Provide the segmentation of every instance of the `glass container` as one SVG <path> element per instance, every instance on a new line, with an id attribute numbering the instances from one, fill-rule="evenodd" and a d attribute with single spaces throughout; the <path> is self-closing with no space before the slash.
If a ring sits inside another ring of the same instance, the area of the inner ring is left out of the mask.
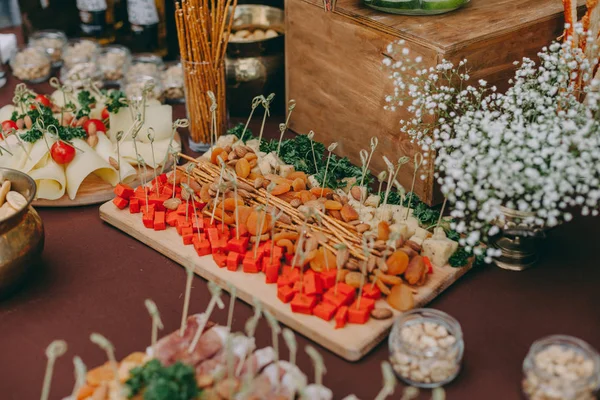
<path id="1" fill-rule="evenodd" d="M 376 10 L 388 13 L 408 15 L 435 15 L 449 12 L 457 9 L 468 3 L 471 0 L 364 0 L 364 4 Z"/>
<path id="2" fill-rule="evenodd" d="M 137 101 L 141 100 L 144 88 L 148 85 L 149 89 L 146 98 L 148 100 L 153 99 L 161 101 L 162 99 L 163 90 L 161 82 L 156 76 L 146 75 L 137 75 L 139 76 L 128 77 L 122 81 L 121 89 L 129 100 Z"/>
<path id="3" fill-rule="evenodd" d="M 182 64 L 177 61 L 175 62 L 167 63 L 165 68 L 161 73 L 161 78 L 163 89 L 163 96 L 165 100 L 170 103 L 181 103 L 185 102 L 184 81 L 184 77 Z"/>
<path id="4" fill-rule="evenodd" d="M 97 43 L 91 40 L 85 39 L 70 39 L 65 45 L 63 49 L 63 65 L 69 69 L 80 63 L 95 63 L 99 52 L 99 47 Z"/>
<path id="5" fill-rule="evenodd" d="M 395 322 L 389 337 L 389 347 L 391 363 L 398 377 L 409 385 L 422 388 L 432 388 L 442 386 L 455 379 L 460 370 L 464 349 L 464 344 L 462 332 L 460 325 L 453 317 L 441 311 L 422 308 L 424 309 L 416 309 L 403 313 Z"/>
<path id="6" fill-rule="evenodd" d="M 40 83 L 46 81 L 50 76 L 52 63 L 50 58 L 44 50 L 33 47 L 28 47 L 16 53 L 11 60 L 10 63 L 14 76 L 25 82 L 32 83 Z"/>
<path id="7" fill-rule="evenodd" d="M 129 49 L 120 45 L 112 45 L 101 48 L 97 61 L 97 64 L 102 72 L 104 84 L 107 85 L 116 85 L 125 75 L 131 63 L 132 58 Z"/>
<path id="8" fill-rule="evenodd" d="M 589 344 L 577 338 L 564 335 L 556 335 L 543 338 L 533 343 L 523 364 L 523 391 L 528 399 L 535 400 L 589 400 L 596 399 L 595 395 L 600 387 L 600 356 Z"/>
<path id="9" fill-rule="evenodd" d="M 32 34 L 29 39 L 29 46 L 39 48 L 45 51 L 52 61 L 53 67 L 59 67 L 62 63 L 62 52 L 64 47 L 67 42 L 67 36 L 63 31 L 57 30 L 41 30 Z"/>
<path id="10" fill-rule="evenodd" d="M 142 54 L 138 54 L 133 57 L 131 65 L 126 74 L 127 79 L 132 79 L 138 76 L 150 76 L 154 77 L 159 78 L 161 72 L 164 68 L 164 64 L 161 58 L 153 54 L 144 53 Z"/>

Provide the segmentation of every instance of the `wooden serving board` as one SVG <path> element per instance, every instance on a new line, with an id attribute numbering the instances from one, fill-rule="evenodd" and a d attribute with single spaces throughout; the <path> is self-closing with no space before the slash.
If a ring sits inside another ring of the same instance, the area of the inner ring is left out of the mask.
<path id="1" fill-rule="evenodd" d="M 192 246 L 185 246 L 175 228 L 169 228 L 164 231 L 156 231 L 144 228 L 140 214 L 131 214 L 126 210 L 120 210 L 110 201 L 100 207 L 100 215 L 101 219 L 130 235 L 178 263 L 185 266 L 194 266 L 195 273 L 209 281 L 214 282 L 227 291 L 230 283 L 237 289 L 237 296 L 247 303 L 252 304 L 252 297 L 257 298 L 279 321 L 338 355 L 350 361 L 358 361 L 386 337 L 395 319 L 377 320 L 372 318 L 364 325 L 347 324 L 343 329 L 334 329 L 334 321 L 327 322 L 314 316 L 293 313 L 289 304 L 284 304 L 277 297 L 275 284 L 266 284 L 264 274 L 247 274 L 240 270 L 233 272 L 217 266 L 210 255 L 199 257 Z M 434 267 L 434 272 L 429 277 L 426 285 L 418 288 L 415 297 L 415 308 L 423 307 L 468 271 L 471 267 L 455 268 L 447 266 L 440 268 Z M 375 307 L 389 307 L 385 301 L 379 300 Z M 396 316 L 401 313 L 393 310 Z"/>
<path id="2" fill-rule="evenodd" d="M 88 205 L 98 204 L 114 199 L 114 187 L 110 184 L 94 174 L 90 174 L 82 183 L 78 191 L 75 199 L 71 200 L 67 194 L 57 200 L 37 199 L 31 204 L 35 207 L 74 207 Z M 151 180 L 154 176 L 154 170 L 148 167 L 145 175 L 136 167 L 138 171 L 136 179 L 128 184 L 133 187 L 139 186 L 143 180 Z M 181 139 L 178 133 L 176 133 L 174 139 L 176 142 L 181 144 Z M 170 169 L 172 163 L 170 158 L 165 169 Z M 162 168 L 162 167 L 157 168 L 157 175 Z"/>

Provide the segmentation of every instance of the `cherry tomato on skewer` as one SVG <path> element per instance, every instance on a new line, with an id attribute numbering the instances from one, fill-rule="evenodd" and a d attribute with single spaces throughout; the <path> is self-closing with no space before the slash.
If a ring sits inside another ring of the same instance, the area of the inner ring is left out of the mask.
<path id="1" fill-rule="evenodd" d="M 74 159 L 75 155 L 75 148 L 67 143 L 61 141 L 57 141 L 52 145 L 51 150 L 51 156 L 55 162 L 62 165 L 70 163 Z"/>
<path id="2" fill-rule="evenodd" d="M 96 128 L 96 132 L 102 132 L 106 133 L 106 127 L 103 122 L 97 119 L 89 119 L 88 121 L 84 123 L 83 128 L 89 136 L 89 127 L 93 124 L 94 124 Z"/>
<path id="3" fill-rule="evenodd" d="M 50 108 L 51 106 L 52 105 L 50 100 L 46 96 L 39 94 L 41 95 L 37 95 L 34 100 L 34 103 L 38 103 L 45 107 L 46 107 Z M 36 105 L 35 104 L 31 104 L 30 108 L 33 110 L 36 109 Z"/>
<path id="4" fill-rule="evenodd" d="M 0 140 L 4 138 L 3 132 L 5 135 L 6 133 L 10 133 L 13 129 L 16 130 L 18 129 L 17 123 L 11 120 L 6 120 L 1 123 L 2 131 L 0 134 Z"/>
<path id="5" fill-rule="evenodd" d="M 106 107 L 102 110 L 101 115 L 102 120 L 106 120 L 109 119 L 110 115 L 109 111 L 108 111 L 107 107 Z"/>

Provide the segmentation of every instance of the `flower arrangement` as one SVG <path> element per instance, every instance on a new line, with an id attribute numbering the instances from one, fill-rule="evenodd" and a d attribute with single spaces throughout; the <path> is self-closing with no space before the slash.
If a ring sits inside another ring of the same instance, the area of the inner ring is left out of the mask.
<path id="1" fill-rule="evenodd" d="M 564 43 L 555 42 L 541 50 L 538 62 L 525 58 L 520 63 L 507 91 L 502 94 L 482 80 L 474 85 L 467 84 L 470 79 L 466 59 L 454 65 L 446 60 L 434 67 L 422 68 L 420 57 L 412 58 L 402 41 L 389 46 L 388 50 L 398 61 L 387 58 L 382 62 L 389 68 L 394 85 L 394 93 L 386 97 L 386 109 L 393 110 L 404 105 L 411 116 L 407 121 L 401 121 L 401 130 L 420 146 L 426 155 L 435 152 L 436 177 L 450 206 L 453 219 L 451 227 L 462 235 L 461 244 L 476 254 L 485 253 L 480 243 L 499 233 L 504 221 L 503 207 L 529 213 L 525 223 L 538 227 L 552 227 L 573 218 L 569 210 L 578 207 L 583 215 L 598 215 L 600 196 L 600 82 L 597 75 L 598 65 L 598 29 L 586 28 L 585 16 L 583 22 L 567 27 Z M 499 251 L 489 247 L 485 252 L 488 263 Z"/>

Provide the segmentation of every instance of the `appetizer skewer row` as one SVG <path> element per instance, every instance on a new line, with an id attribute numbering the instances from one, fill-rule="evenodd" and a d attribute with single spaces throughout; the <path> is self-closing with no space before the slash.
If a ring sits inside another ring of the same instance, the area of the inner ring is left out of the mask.
<path id="1" fill-rule="evenodd" d="M 141 170 L 162 166 L 170 148 L 180 150 L 180 145 L 172 140 L 177 126 L 172 126 L 172 107 L 143 99 L 138 102 L 126 101 L 122 93 L 117 91 L 112 92 L 100 91 L 90 83 L 85 90 L 76 92 L 68 86 L 62 86 L 56 81 L 51 81 L 57 90 L 49 97 L 32 92 L 22 84 L 17 86 L 12 104 L 0 108 L 2 127 L 0 135 L 0 166 L 16 169 L 28 174 L 35 180 L 38 187 L 37 199 L 58 200 L 66 193 L 73 200 L 87 177 L 93 174 L 113 186 L 120 182 L 132 182 Z"/>

